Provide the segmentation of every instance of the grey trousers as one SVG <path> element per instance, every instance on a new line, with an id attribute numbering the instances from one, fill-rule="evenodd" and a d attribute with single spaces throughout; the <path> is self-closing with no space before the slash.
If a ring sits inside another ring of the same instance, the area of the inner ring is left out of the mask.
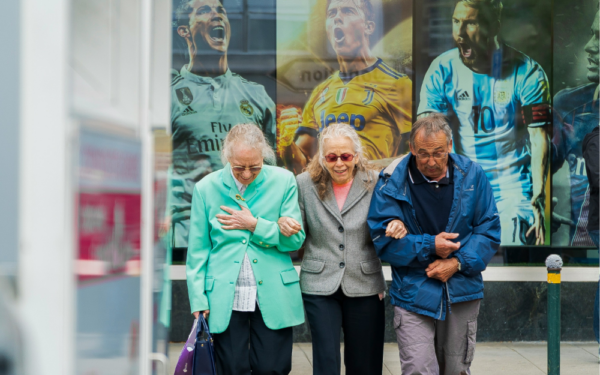
<path id="1" fill-rule="evenodd" d="M 477 326 L 477 319 L 481 300 L 451 304 L 452 313 L 446 315 L 446 320 L 442 321 L 408 311 L 398 306 L 394 307 L 394 326 L 397 337 L 402 371 L 402 375 L 465 375 L 470 374 L 470 366 L 474 356 Z"/>

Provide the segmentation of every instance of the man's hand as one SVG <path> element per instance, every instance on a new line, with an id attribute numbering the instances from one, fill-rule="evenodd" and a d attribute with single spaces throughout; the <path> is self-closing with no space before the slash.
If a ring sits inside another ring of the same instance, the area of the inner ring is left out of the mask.
<path id="1" fill-rule="evenodd" d="M 457 238 L 460 235 L 456 233 L 449 233 L 443 232 L 435 237 L 436 254 L 440 257 L 444 259 L 448 257 L 452 253 L 460 248 L 460 242 L 454 243 L 449 240 Z"/>
<path id="2" fill-rule="evenodd" d="M 198 311 L 193 313 L 195 319 L 198 319 L 200 313 L 202 313 L 205 319 L 207 319 L 209 315 L 210 311 L 209 310 L 206 310 L 202 311 Z"/>
<path id="3" fill-rule="evenodd" d="M 404 224 L 401 220 L 395 219 L 388 223 L 387 227 L 386 228 L 386 237 L 392 237 L 395 239 L 400 239 L 407 235 L 409 233 L 408 232 Z"/>
<path id="4" fill-rule="evenodd" d="M 278 221 L 278 226 L 279 224 L 280 231 L 284 236 L 289 237 L 299 232 L 302 228 L 300 223 L 294 219 L 289 217 L 281 217 Z"/>
<path id="5" fill-rule="evenodd" d="M 249 209 L 240 205 L 241 210 L 239 211 L 230 208 L 225 206 L 220 206 L 220 208 L 231 215 L 217 214 L 216 216 L 218 220 L 222 225 L 222 228 L 226 230 L 248 230 L 253 233 L 257 224 L 257 220 L 252 214 Z"/>
<path id="6" fill-rule="evenodd" d="M 458 270 L 458 258 L 452 258 L 450 259 L 439 259 L 430 264 L 425 271 L 428 277 L 431 278 L 437 279 L 443 282 L 447 282 Z"/>
<path id="7" fill-rule="evenodd" d="M 536 239 L 535 245 L 544 245 L 545 241 L 545 232 L 544 209 L 544 196 L 543 196 L 534 197 L 531 202 L 533 207 L 534 219 L 534 223 L 529 229 L 526 233 L 526 237 L 529 237 L 534 232 Z"/>

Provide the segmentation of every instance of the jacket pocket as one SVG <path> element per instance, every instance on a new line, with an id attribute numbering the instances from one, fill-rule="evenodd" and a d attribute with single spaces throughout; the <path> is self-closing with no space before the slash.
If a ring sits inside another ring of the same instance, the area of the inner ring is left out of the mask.
<path id="1" fill-rule="evenodd" d="M 477 320 L 467 322 L 467 340 L 466 351 L 464 361 L 465 364 L 470 364 L 474 357 L 475 348 L 476 342 Z"/>
<path id="2" fill-rule="evenodd" d="M 288 284 L 296 282 L 300 281 L 299 280 L 299 276 L 295 268 L 291 268 L 293 269 L 286 270 L 281 272 L 281 276 L 283 284 Z"/>
<path id="3" fill-rule="evenodd" d="M 214 287 L 214 283 L 215 279 L 212 277 L 206 277 L 205 280 L 205 291 L 211 291 L 213 288 Z"/>
<path id="4" fill-rule="evenodd" d="M 324 269 L 325 263 L 325 262 L 317 260 L 305 259 L 304 259 L 301 265 L 301 270 L 304 271 L 312 273 L 320 273 Z"/>
<path id="5" fill-rule="evenodd" d="M 399 309 L 394 309 L 393 326 L 394 329 L 397 330 L 400 328 L 402 321 L 401 313 Z"/>
<path id="6" fill-rule="evenodd" d="M 379 259 L 372 259 L 374 260 L 365 261 L 360 263 L 362 272 L 365 274 L 372 274 L 377 273 L 381 271 L 382 267 L 381 263 Z"/>

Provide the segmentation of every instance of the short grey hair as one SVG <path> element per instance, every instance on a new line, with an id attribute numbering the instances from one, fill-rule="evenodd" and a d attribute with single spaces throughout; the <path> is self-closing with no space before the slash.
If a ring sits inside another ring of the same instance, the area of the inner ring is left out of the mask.
<path id="1" fill-rule="evenodd" d="M 265 137 L 261 129 L 257 125 L 249 123 L 243 123 L 234 126 L 228 133 L 223 144 L 221 154 L 221 159 L 224 166 L 232 156 L 234 146 L 237 144 L 241 144 L 260 151 L 262 155 L 264 163 L 271 165 L 276 165 L 276 160 L 275 153 Z"/>
<path id="2" fill-rule="evenodd" d="M 446 134 L 447 142 L 448 146 L 452 140 L 452 131 L 445 116 L 440 113 L 433 113 L 433 112 L 421 117 L 413 124 L 410 135 L 409 141 L 411 146 L 415 149 L 415 139 L 417 135 L 420 131 L 424 132 L 423 136 L 427 137 L 435 133 L 442 131 Z"/>
<path id="3" fill-rule="evenodd" d="M 362 143 L 357 133 L 350 125 L 343 123 L 334 123 L 336 124 L 331 124 L 320 133 L 318 142 L 319 156 L 319 162 L 324 169 L 326 169 L 324 162 L 325 158 L 324 151 L 324 144 L 325 140 L 330 139 L 345 137 L 349 138 L 352 142 L 354 151 L 358 160 L 357 167 L 360 169 L 364 169 L 364 165 L 366 165 L 367 160 L 363 155 L 363 148 Z"/>

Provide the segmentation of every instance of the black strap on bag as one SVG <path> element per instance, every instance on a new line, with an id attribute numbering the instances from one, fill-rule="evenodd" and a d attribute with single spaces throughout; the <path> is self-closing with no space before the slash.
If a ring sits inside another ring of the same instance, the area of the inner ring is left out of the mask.
<path id="1" fill-rule="evenodd" d="M 193 370 L 192 375 L 216 375 L 214 356 L 214 345 L 212 336 L 210 333 L 208 325 L 201 311 L 198 318 L 196 335 L 196 339 L 194 347 L 193 366 Z"/>

